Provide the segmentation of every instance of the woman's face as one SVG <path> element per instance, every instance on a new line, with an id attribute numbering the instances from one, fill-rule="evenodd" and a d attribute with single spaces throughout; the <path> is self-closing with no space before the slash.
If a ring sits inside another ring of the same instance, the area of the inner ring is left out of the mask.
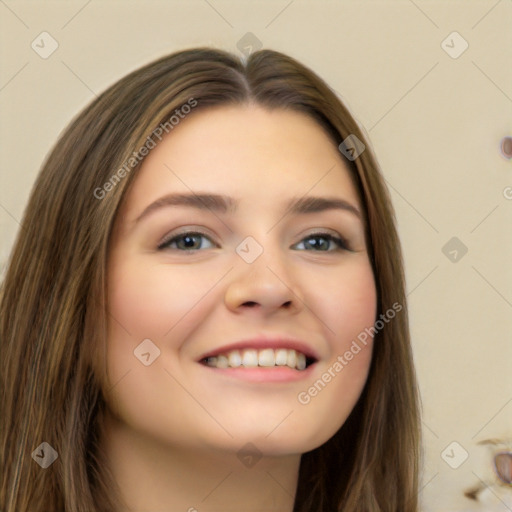
<path id="1" fill-rule="evenodd" d="M 372 349 L 370 336 L 363 345 L 357 338 L 374 324 L 376 313 L 376 288 L 365 242 L 362 207 L 343 156 L 315 121 L 297 111 L 267 110 L 255 105 L 220 107 L 194 112 L 177 126 L 147 156 L 117 219 L 109 257 L 108 274 L 109 333 L 107 343 L 108 407 L 128 427 L 168 446 L 236 451 L 251 442 L 264 455 L 300 454 L 319 446 L 335 434 L 353 409 L 367 378 Z M 305 354 L 308 367 L 302 369 Z"/>

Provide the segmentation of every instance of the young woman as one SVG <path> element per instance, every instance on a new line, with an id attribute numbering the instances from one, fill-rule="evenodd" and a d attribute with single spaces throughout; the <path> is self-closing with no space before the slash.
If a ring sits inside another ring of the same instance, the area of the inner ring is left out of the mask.
<path id="1" fill-rule="evenodd" d="M 0 322 L 2 406 L 0 510 L 7 512 L 98 512 L 143 511 L 416 512 L 418 508 L 419 427 L 418 395 L 411 354 L 402 259 L 391 203 L 376 161 L 359 126 L 342 103 L 317 75 L 290 57 L 274 51 L 260 50 L 243 62 L 225 51 L 200 48 L 174 53 L 127 75 L 92 102 L 71 124 L 54 147 L 34 186 L 2 286 Z"/>

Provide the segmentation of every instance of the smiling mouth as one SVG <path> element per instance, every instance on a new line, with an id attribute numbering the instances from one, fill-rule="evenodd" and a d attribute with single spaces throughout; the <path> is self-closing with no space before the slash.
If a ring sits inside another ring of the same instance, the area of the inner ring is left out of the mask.
<path id="1" fill-rule="evenodd" d="M 201 363 L 211 367 L 224 369 L 229 368 L 254 368 L 259 367 L 263 368 L 284 367 L 299 371 L 304 370 L 317 361 L 307 356 L 303 353 L 292 349 L 280 348 L 278 349 L 266 348 L 258 350 L 254 349 L 234 350 L 225 353 L 207 357 L 201 360 Z"/>

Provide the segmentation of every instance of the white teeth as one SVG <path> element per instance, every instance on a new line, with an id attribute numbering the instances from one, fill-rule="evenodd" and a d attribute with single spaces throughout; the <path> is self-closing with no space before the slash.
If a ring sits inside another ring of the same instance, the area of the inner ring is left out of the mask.
<path id="1" fill-rule="evenodd" d="M 275 357 L 274 350 L 272 349 L 264 349 L 259 352 L 258 357 L 258 362 L 259 366 L 266 367 L 276 366 L 275 365 Z"/>
<path id="2" fill-rule="evenodd" d="M 235 350 L 225 354 L 220 354 L 217 356 L 208 357 L 205 361 L 207 365 L 218 368 L 236 368 L 241 366 L 248 367 L 262 367 L 285 366 L 301 371 L 306 368 L 306 355 L 291 349 L 275 349 L 268 348 L 263 350 L 247 349 L 241 351 Z"/>
<path id="3" fill-rule="evenodd" d="M 296 351 L 292 350 L 289 350 L 287 354 L 287 366 L 294 368 L 296 367 L 297 359 L 297 355 Z"/>
<path id="4" fill-rule="evenodd" d="M 243 366 L 250 367 L 254 367 L 258 366 L 258 354 L 256 350 L 244 350 L 242 358 L 242 362 Z"/>
<path id="5" fill-rule="evenodd" d="M 275 364 L 279 366 L 283 366 L 287 364 L 288 350 L 286 349 L 279 349 L 275 351 Z"/>
<path id="6" fill-rule="evenodd" d="M 242 359 L 239 351 L 236 350 L 229 353 L 228 358 L 229 366 L 232 367 L 237 367 L 241 366 L 242 362 Z"/>
<path id="7" fill-rule="evenodd" d="M 220 368 L 228 368 L 229 364 L 228 363 L 228 359 L 227 357 L 223 355 L 219 355 L 217 358 L 217 367 Z"/>

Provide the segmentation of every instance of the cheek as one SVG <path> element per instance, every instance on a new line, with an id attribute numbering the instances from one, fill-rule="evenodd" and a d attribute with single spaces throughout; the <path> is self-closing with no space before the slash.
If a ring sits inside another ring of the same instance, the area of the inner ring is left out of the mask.
<path id="1" fill-rule="evenodd" d="M 120 330 L 130 333 L 132 340 L 151 338 L 162 340 L 166 335 L 187 318 L 205 297 L 222 274 L 215 270 L 206 273 L 194 271 L 193 266 L 184 266 L 176 272 L 161 264 L 149 266 L 143 261 L 112 268 L 110 275 L 109 311 L 115 320 L 112 324 L 113 331 L 111 339 L 116 338 Z"/>
<path id="2" fill-rule="evenodd" d="M 323 293 L 316 293 L 309 298 L 315 304 L 324 329 L 324 336 L 329 342 L 329 357 L 320 363 L 316 377 L 305 384 L 296 398 L 302 411 L 297 417 L 307 417 L 311 424 L 311 447 L 316 447 L 334 435 L 347 419 L 360 396 L 367 379 L 372 356 L 372 337 L 368 334 L 374 325 L 377 311 L 377 297 L 375 283 L 370 263 L 351 267 L 350 271 L 334 280 L 324 282 Z M 324 418 L 321 422 L 314 418 Z"/>
<path id="3" fill-rule="evenodd" d="M 144 370 L 152 369 L 151 375 L 155 374 L 154 369 L 161 366 L 164 361 L 166 366 L 175 366 L 179 355 L 181 339 L 188 331 L 198 324 L 198 317 L 208 301 L 208 293 L 219 279 L 219 273 L 199 273 L 190 266 L 179 271 L 171 271 L 163 265 L 150 265 L 135 258 L 130 262 L 123 263 L 119 260 L 109 267 L 107 370 L 109 378 L 107 389 L 116 383 L 130 371 L 130 379 Z M 148 339 L 158 348 L 149 345 L 155 354 L 160 350 L 158 357 L 148 368 L 144 367 L 134 354 L 142 342 Z M 146 371 L 144 379 L 151 372 Z"/>
<path id="4" fill-rule="evenodd" d="M 199 272 L 191 266 L 183 266 L 177 270 L 161 264 L 150 265 L 145 261 L 134 258 L 125 262 L 119 259 L 109 267 L 107 358 L 107 380 L 103 382 L 105 396 L 111 410 L 129 424 L 151 430 L 145 419 L 158 417 L 167 425 L 174 424 L 171 413 L 173 409 L 165 409 L 170 395 L 183 406 L 191 402 L 190 398 L 165 370 L 177 375 L 179 382 L 184 380 L 180 374 L 181 354 L 181 345 L 184 339 L 200 325 L 201 316 L 206 315 L 205 308 L 211 307 L 214 287 L 224 273 L 215 268 L 207 272 Z M 152 361 L 147 367 L 136 355 L 148 352 Z M 148 345 L 147 338 L 153 343 Z M 144 345 L 144 351 L 138 349 Z"/>
<path id="5" fill-rule="evenodd" d="M 316 281 L 319 286 L 312 288 L 313 292 L 310 296 L 310 302 L 315 305 L 323 325 L 325 338 L 329 340 L 331 349 L 338 355 L 346 350 L 352 340 L 374 324 L 377 311 L 377 299 L 376 288 L 372 269 L 369 262 L 363 261 L 341 270 L 337 276 L 330 275 Z"/>

